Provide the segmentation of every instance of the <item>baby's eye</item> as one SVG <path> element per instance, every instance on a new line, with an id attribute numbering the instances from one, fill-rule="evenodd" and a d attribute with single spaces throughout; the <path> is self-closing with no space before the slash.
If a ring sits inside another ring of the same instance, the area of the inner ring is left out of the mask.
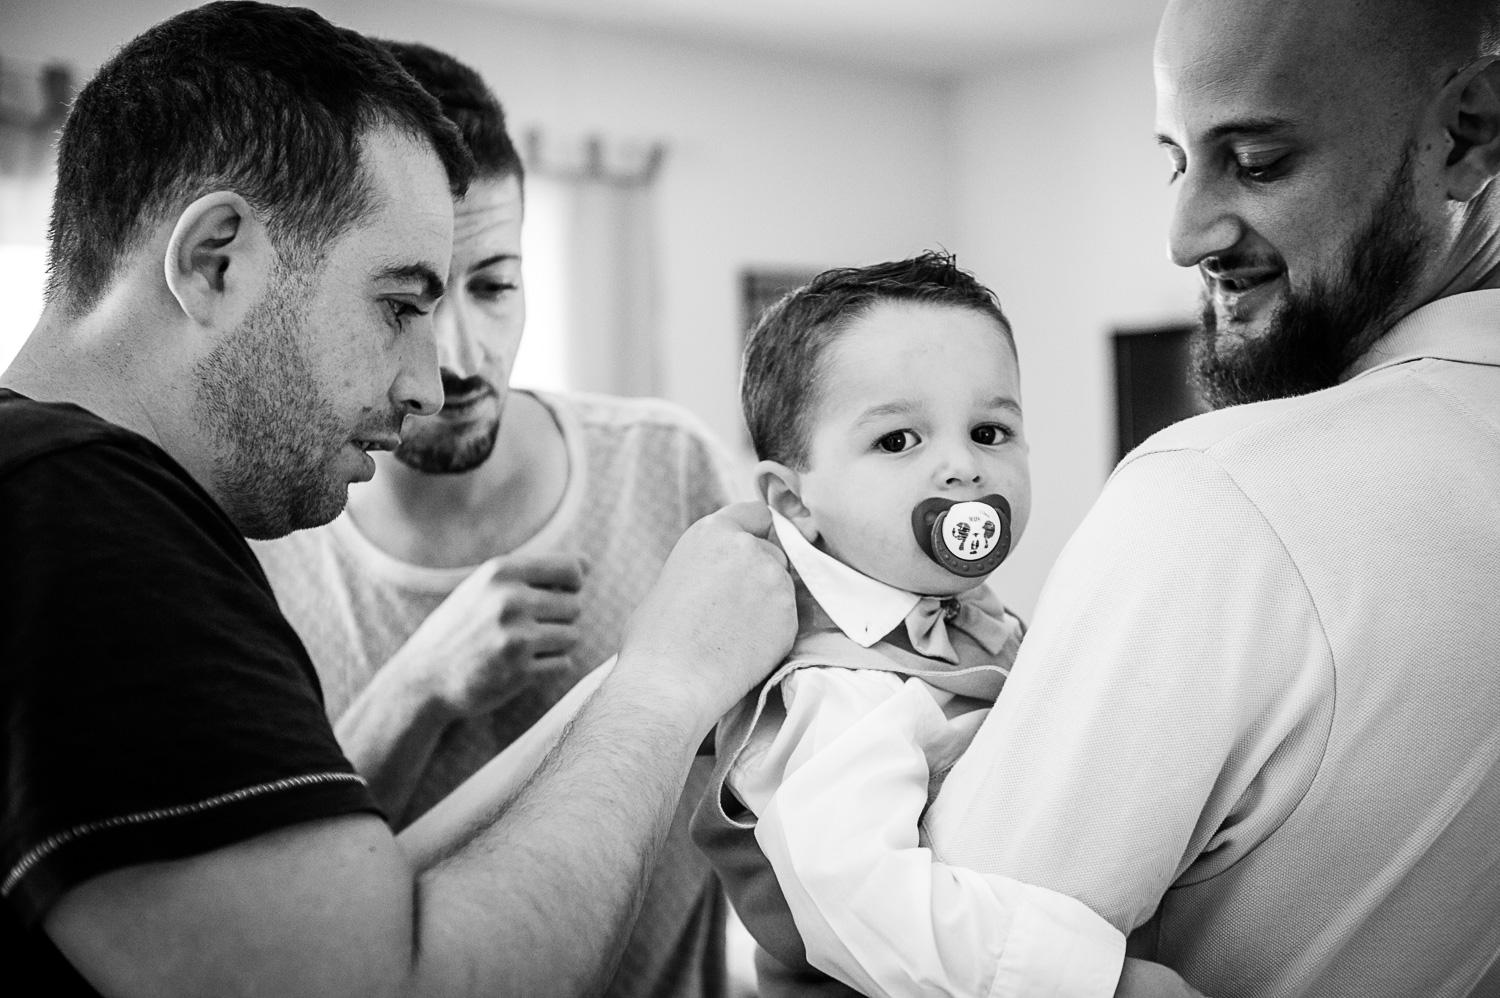
<path id="1" fill-rule="evenodd" d="M 995 424 L 986 424 L 977 427 L 971 431 L 971 438 L 976 442 L 982 445 L 995 445 L 1003 442 L 1009 436 L 1009 432 L 1003 427 Z"/>
<path id="2" fill-rule="evenodd" d="M 911 430 L 899 430 L 881 437 L 877 442 L 877 447 L 888 453 L 900 453 L 917 444 L 918 438 Z"/>

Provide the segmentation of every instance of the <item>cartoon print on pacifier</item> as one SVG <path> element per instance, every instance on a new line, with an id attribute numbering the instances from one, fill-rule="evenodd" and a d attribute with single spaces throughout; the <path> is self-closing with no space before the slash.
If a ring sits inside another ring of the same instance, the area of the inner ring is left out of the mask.
<path id="1" fill-rule="evenodd" d="M 913 510 L 912 523 L 918 545 L 931 559 L 950 572 L 963 577 L 978 577 L 992 572 L 1009 553 L 1011 537 L 1011 511 L 1008 501 L 997 493 L 975 500 L 963 501 L 934 497 L 923 501 Z"/>

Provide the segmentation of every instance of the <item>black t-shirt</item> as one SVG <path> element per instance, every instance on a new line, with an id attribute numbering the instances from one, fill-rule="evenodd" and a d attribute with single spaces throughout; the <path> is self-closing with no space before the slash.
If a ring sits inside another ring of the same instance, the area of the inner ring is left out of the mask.
<path id="1" fill-rule="evenodd" d="M 71 405 L 40 403 L 0 389 L 0 687 L 6 737 L 0 752 L 4 796 L 0 833 L 0 950 L 8 981 L 36 981 L 37 994 L 91 993 L 39 927 L 42 915 L 67 889 L 110 869 L 201 853 L 298 822 L 358 812 L 379 813 L 367 788 L 344 756 L 325 717 L 316 672 L 249 547 L 214 500 L 167 454 L 144 438 Z"/>

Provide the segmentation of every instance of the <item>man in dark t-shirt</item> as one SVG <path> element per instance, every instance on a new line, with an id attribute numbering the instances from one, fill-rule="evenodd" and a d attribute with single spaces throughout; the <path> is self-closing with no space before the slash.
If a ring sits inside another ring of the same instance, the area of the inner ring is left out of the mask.
<path id="1" fill-rule="evenodd" d="M 127 44 L 77 96 L 60 141 L 47 308 L 0 384 L 0 563 L 10 590 L 0 606 L 0 781 L 0 948 L 8 978 L 46 994 L 574 994 L 598 990 L 619 954 L 693 756 L 715 719 L 781 658 L 792 635 L 792 591 L 763 512 L 731 507 L 689 529 L 627 630 L 618 663 L 531 780 L 512 797 L 484 772 L 448 806 L 447 842 L 397 842 L 325 722 L 316 676 L 243 538 L 267 538 L 330 520 L 343 505 L 348 484 L 373 473 L 368 450 L 394 448 L 405 415 L 435 412 L 441 398 L 431 318 L 451 253 L 453 197 L 463 194 L 473 164 L 438 107 L 378 46 L 303 9 L 227 1 L 180 14 Z"/>
<path id="2" fill-rule="evenodd" d="M 68 404 L 42 404 L 0 389 L 0 559 L 12 584 L 0 612 L 0 698 L 7 707 L 7 778 L 0 892 L 23 923 L 35 922 L 70 887 L 119 865 L 184 857 L 308 818 L 378 811 L 326 727 L 311 662 L 278 607 L 249 547 L 219 506 L 170 456 L 145 439 Z"/>

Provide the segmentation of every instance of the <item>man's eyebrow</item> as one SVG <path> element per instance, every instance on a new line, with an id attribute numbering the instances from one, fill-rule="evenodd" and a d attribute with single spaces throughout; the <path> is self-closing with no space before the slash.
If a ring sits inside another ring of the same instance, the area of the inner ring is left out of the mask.
<path id="1" fill-rule="evenodd" d="M 413 281 L 421 282 L 422 286 L 419 296 L 429 302 L 435 302 L 442 298 L 445 291 L 444 279 L 426 264 L 408 264 L 379 269 L 374 276 L 378 280 Z"/>
<path id="2" fill-rule="evenodd" d="M 1202 142 L 1215 143 L 1230 135 L 1253 137 L 1269 134 L 1292 127 L 1295 123 L 1288 119 L 1276 117 L 1263 117 L 1227 121 L 1211 128 L 1202 137 Z M 1157 144 L 1163 146 L 1178 147 L 1178 142 L 1163 133 L 1157 133 L 1156 138 Z"/>
<path id="3" fill-rule="evenodd" d="M 494 264 L 507 261 L 520 261 L 520 255 L 513 253 L 499 253 L 485 258 L 475 263 L 468 268 L 468 273 L 473 273 L 483 269 Z"/>

